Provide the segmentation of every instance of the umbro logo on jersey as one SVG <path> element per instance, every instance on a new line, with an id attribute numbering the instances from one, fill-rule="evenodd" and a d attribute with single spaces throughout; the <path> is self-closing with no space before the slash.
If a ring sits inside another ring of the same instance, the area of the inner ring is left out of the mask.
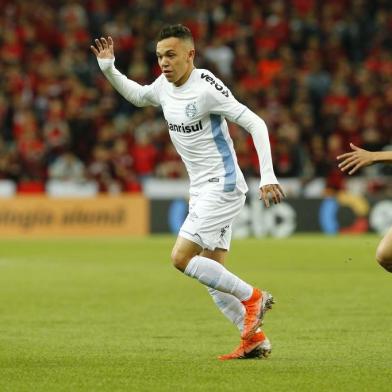
<path id="1" fill-rule="evenodd" d="M 215 81 L 216 80 L 207 74 L 203 73 L 202 72 L 201 77 L 202 79 L 214 86 L 217 91 L 221 92 L 221 94 L 227 97 L 229 97 L 229 93 L 227 89 L 224 90 L 224 86 L 221 85 Z"/>
<path id="2" fill-rule="evenodd" d="M 179 124 L 181 125 L 176 124 L 168 123 L 168 127 L 170 131 L 173 131 L 177 132 L 186 133 L 196 132 L 203 129 L 202 123 L 201 119 L 197 124 L 189 125 L 184 125 L 184 123 Z"/>

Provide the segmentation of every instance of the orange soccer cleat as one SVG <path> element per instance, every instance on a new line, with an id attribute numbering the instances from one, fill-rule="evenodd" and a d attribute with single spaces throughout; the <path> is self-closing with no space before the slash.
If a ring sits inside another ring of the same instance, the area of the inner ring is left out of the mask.
<path id="1" fill-rule="evenodd" d="M 271 354 L 271 344 L 269 340 L 262 331 L 255 333 L 249 340 L 242 339 L 240 344 L 231 354 L 222 355 L 218 357 L 221 360 L 244 359 L 251 359 L 267 357 Z"/>
<path id="2" fill-rule="evenodd" d="M 245 312 L 244 328 L 241 335 L 241 339 L 250 339 L 255 333 L 258 327 L 262 324 L 264 315 L 267 310 L 271 309 L 274 302 L 272 295 L 266 291 L 261 291 L 254 287 L 252 295 L 248 300 L 242 302 L 245 307 L 246 314 Z"/>

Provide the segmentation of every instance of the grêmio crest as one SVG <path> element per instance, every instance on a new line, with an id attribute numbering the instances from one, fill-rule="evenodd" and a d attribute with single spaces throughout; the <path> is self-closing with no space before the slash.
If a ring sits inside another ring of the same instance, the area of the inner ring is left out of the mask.
<path id="1" fill-rule="evenodd" d="M 187 117 L 191 119 L 195 117 L 197 113 L 197 110 L 195 102 L 190 102 L 192 103 L 188 103 L 185 108 L 185 113 Z"/>

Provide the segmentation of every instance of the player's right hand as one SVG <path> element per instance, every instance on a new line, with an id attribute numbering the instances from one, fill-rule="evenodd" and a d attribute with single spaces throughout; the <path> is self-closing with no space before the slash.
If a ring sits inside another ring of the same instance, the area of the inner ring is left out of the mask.
<path id="1" fill-rule="evenodd" d="M 106 39 L 102 37 L 99 39 L 95 39 L 95 43 L 96 47 L 92 45 L 90 47 L 92 51 L 96 56 L 97 58 L 102 59 L 110 59 L 114 58 L 114 44 L 112 38 L 109 36 L 107 40 Z"/>

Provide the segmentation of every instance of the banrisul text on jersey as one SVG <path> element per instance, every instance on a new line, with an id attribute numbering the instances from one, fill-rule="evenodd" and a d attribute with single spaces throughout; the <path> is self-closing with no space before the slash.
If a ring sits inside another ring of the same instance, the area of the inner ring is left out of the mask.
<path id="1" fill-rule="evenodd" d="M 179 124 L 181 125 L 170 123 L 168 121 L 168 129 L 171 131 L 186 133 L 196 132 L 202 130 L 203 130 L 202 122 L 201 119 L 198 123 L 190 125 L 184 125 L 184 123 Z"/>

